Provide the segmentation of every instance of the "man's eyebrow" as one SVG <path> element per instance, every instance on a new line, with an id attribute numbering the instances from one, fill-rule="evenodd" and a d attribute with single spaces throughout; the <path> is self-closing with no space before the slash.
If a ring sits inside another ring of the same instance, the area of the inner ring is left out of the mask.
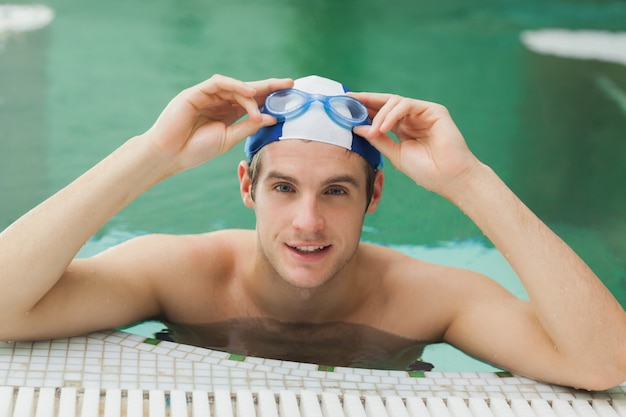
<path id="1" fill-rule="evenodd" d="M 298 183 L 298 180 L 294 177 L 285 174 L 277 171 L 269 171 L 266 177 L 266 180 L 279 180 L 288 182 L 296 184 Z"/>
<path id="2" fill-rule="evenodd" d="M 321 184 L 324 186 L 341 183 L 348 183 L 356 188 L 360 188 L 360 185 L 358 181 L 354 176 L 350 175 L 337 175 L 339 176 L 330 177 L 324 180 Z M 269 171 L 265 179 L 268 180 L 279 180 L 295 184 L 299 183 L 298 179 L 278 171 Z"/>
<path id="3" fill-rule="evenodd" d="M 331 177 L 327 179 L 323 182 L 323 185 L 328 185 L 340 183 L 347 183 L 355 187 L 356 188 L 360 188 L 359 182 L 357 180 L 354 176 L 348 175 L 340 175 L 335 177 Z"/>

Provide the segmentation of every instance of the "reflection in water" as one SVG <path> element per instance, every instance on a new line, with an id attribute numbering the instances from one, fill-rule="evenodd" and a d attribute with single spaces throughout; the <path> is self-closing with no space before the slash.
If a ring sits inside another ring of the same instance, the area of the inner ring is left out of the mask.
<path id="1" fill-rule="evenodd" d="M 21 215 L 42 200 L 45 194 L 46 176 L 42 173 L 46 169 L 45 112 L 47 83 L 45 62 L 48 42 L 48 30 L 8 36 L 0 42 L 0 196 L 0 230 L 6 227 Z"/>
<path id="2" fill-rule="evenodd" d="M 336 322 L 330 323 L 285 323 L 270 319 L 246 318 L 206 324 L 180 324 L 166 323 L 170 332 L 162 332 L 159 337 L 176 342 L 221 350 L 237 354 L 281 360 L 338 366 L 346 366 L 376 369 L 403 370 L 432 370 L 432 365 L 419 360 L 426 344 L 397 336 L 368 326 Z"/>

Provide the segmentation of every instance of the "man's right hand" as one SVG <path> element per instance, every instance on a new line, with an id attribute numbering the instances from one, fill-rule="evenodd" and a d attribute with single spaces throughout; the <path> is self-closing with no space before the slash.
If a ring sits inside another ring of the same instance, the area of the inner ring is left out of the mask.
<path id="1" fill-rule="evenodd" d="M 209 79 L 181 92 L 169 103 L 155 123 L 144 135 L 151 140 L 171 166 L 170 175 L 203 163 L 227 151 L 239 142 L 262 127 L 277 123 L 274 118 L 259 111 L 259 105 L 263 103 L 268 94 L 278 89 L 291 87 L 294 82 L 290 79 L 270 79 L 248 83 L 220 75 L 214 75 Z M 236 123 L 246 113 L 249 117 Z"/>

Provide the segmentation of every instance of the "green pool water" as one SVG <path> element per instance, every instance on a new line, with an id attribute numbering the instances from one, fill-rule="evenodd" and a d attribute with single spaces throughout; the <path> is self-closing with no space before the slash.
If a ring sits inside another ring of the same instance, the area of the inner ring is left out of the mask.
<path id="1" fill-rule="evenodd" d="M 263 1 L 95 1 L 43 0 L 55 13 L 55 20 L 41 31 L 0 35 L 0 228 L 6 227 L 20 215 L 82 173 L 130 137 L 147 129 L 171 97 L 181 90 L 218 72 L 246 80 L 317 74 L 341 80 L 352 89 L 391 92 L 438 102 L 447 105 L 475 154 L 494 169 L 529 206 L 585 259 L 626 307 L 626 104 L 626 66 L 615 63 L 572 59 L 532 53 L 519 41 L 522 31 L 550 28 L 626 31 L 626 4 L 622 1 L 440 1 Z M 442 198 L 417 187 L 387 164 L 384 199 L 377 213 L 367 217 L 362 239 L 389 245 L 418 258 L 483 271 L 523 298 L 524 292 L 511 269 L 471 221 Z M 163 182 L 140 197 L 107 224 L 80 253 L 83 257 L 144 232 L 188 233 L 234 227 L 254 228 L 253 214 L 240 203 L 235 166 L 243 157 L 242 146 L 229 154 Z M 424 355 L 440 370 L 482 370 L 491 368 L 440 344 Z M 149 325 L 135 330 L 150 332 Z"/>

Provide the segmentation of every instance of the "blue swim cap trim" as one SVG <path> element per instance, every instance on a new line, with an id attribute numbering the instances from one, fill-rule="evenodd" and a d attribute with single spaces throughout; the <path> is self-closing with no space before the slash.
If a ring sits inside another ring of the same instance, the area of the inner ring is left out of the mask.
<path id="1" fill-rule="evenodd" d="M 381 153 L 366 139 L 352 132 L 353 139 L 352 144 L 352 150 L 362 156 L 375 170 L 383 167 L 382 157 Z"/>
<path id="2" fill-rule="evenodd" d="M 278 141 L 282 134 L 282 129 L 285 122 L 280 122 L 275 125 L 261 128 L 258 132 L 246 139 L 244 150 L 250 163 L 252 158 L 261 148 L 270 143 Z M 351 150 L 363 157 L 374 169 L 382 168 L 383 164 L 382 157 L 379 151 L 364 138 L 352 132 L 352 146 Z"/>
<path id="3" fill-rule="evenodd" d="M 249 136 L 246 141 L 244 149 L 249 163 L 255 154 L 264 146 L 272 142 L 278 141 L 281 136 L 282 138 L 282 131 L 284 122 L 278 122 L 276 125 L 268 126 L 262 128 L 253 135 Z"/>

